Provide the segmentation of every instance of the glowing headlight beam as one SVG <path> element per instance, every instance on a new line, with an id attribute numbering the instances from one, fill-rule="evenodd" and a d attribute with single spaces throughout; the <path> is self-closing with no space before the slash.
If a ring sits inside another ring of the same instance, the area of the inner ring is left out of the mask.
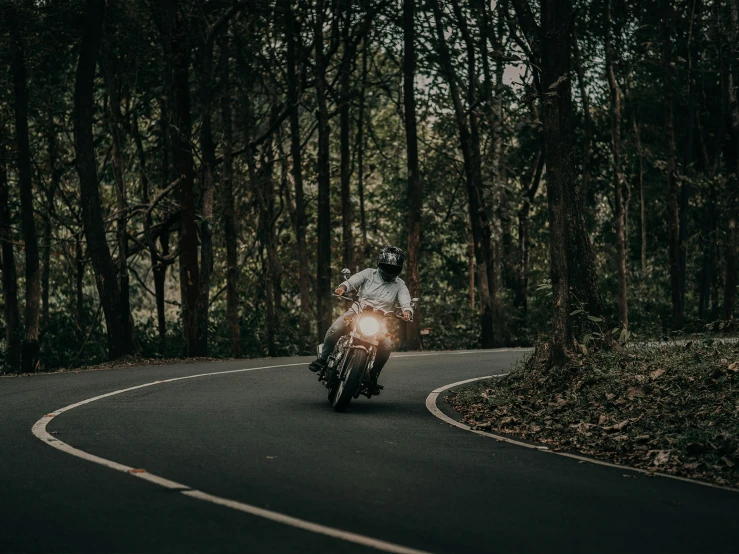
<path id="1" fill-rule="evenodd" d="M 375 318 L 371 317 L 363 317 L 359 323 L 359 327 L 361 331 L 364 335 L 371 336 L 376 334 L 379 330 L 379 323 Z"/>

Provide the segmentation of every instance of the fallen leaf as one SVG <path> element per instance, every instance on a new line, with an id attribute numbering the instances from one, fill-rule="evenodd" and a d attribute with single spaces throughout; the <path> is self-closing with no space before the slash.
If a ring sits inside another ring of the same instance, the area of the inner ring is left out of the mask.
<path id="1" fill-rule="evenodd" d="M 665 369 L 659 369 L 652 371 L 650 374 L 651 379 L 654 380 L 656 379 L 665 373 Z"/>
<path id="2" fill-rule="evenodd" d="M 607 394 L 605 396 L 607 400 L 611 400 L 615 398 L 616 395 L 612 393 L 605 393 Z"/>
<path id="3" fill-rule="evenodd" d="M 652 462 L 656 466 L 660 466 L 666 464 L 670 459 L 671 455 L 671 451 L 667 450 L 659 450 L 661 451 L 656 451 L 656 455 Z"/>
<path id="4" fill-rule="evenodd" d="M 728 367 L 728 370 L 732 372 L 739 372 L 739 362 L 733 362 L 735 363 L 731 363 Z"/>
<path id="5" fill-rule="evenodd" d="M 727 458 L 726 457 L 722 457 L 721 459 L 729 468 L 733 468 L 736 464 Z"/>

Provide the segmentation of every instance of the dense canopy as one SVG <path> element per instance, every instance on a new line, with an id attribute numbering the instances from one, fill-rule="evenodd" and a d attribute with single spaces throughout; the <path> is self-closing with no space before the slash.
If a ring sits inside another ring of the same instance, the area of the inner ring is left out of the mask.
<path id="1" fill-rule="evenodd" d="M 31 371 L 81 365 L 126 356 L 271 356 L 310 353 L 340 305 L 331 295 L 344 266 L 355 272 L 374 264 L 380 248 L 393 244 L 406 250 L 405 281 L 422 306 L 413 325 L 397 328 L 396 348 L 426 349 L 529 345 L 549 339 L 554 359 L 610 334 L 653 336 L 731 326 L 736 313 L 739 146 L 739 0 L 260 0 L 236 2 L 229 0 L 18 0 L 0 5 L 0 230 L 3 307 L 0 361 L 6 371 Z"/>

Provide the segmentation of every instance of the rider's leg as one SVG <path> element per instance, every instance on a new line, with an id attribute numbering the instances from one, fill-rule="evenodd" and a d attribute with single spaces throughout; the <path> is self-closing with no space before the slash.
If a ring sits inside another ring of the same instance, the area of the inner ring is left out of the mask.
<path id="1" fill-rule="evenodd" d="M 325 367 L 327 360 L 334 348 L 340 337 L 346 334 L 349 322 L 344 318 L 353 316 L 353 312 L 348 311 L 335 320 L 328 330 L 325 336 L 320 356 L 315 361 L 310 364 L 309 369 L 315 372 Z"/>
<path id="2" fill-rule="evenodd" d="M 389 358 L 392 346 L 392 343 L 389 337 L 383 337 L 379 342 L 378 348 L 374 365 L 371 371 L 371 379 L 376 384 L 381 371 Z"/>

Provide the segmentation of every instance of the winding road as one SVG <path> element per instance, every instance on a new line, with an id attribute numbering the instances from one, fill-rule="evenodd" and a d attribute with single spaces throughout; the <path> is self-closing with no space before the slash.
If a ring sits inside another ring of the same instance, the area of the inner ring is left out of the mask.
<path id="1" fill-rule="evenodd" d="M 509 371 L 523 350 L 394 354 L 383 373 L 381 397 L 353 401 L 346 414 L 334 413 L 314 375 L 305 370 L 308 358 L 245 360 L 79 372 L 0 379 L 0 552 L 229 552 L 276 553 L 445 552 L 739 552 L 739 493 L 587 463 L 501 442 L 459 429 L 431 415 L 425 404 L 430 392 L 450 383 Z"/>

